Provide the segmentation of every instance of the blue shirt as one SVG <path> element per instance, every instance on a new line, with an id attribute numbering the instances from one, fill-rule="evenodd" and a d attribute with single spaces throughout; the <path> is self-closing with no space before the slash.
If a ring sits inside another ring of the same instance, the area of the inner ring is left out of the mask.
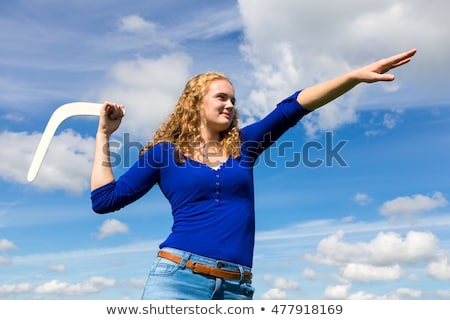
<path id="1" fill-rule="evenodd" d="M 141 197 L 157 183 L 172 207 L 173 222 L 172 231 L 168 237 L 160 246 L 180 249 L 211 258 L 224 260 L 251 267 L 253 257 L 255 226 L 253 167 L 259 155 L 280 137 L 288 129 L 293 126 L 310 111 L 303 108 L 296 100 L 297 92 L 279 103 L 275 109 L 263 119 L 241 129 L 241 155 L 236 158 L 230 157 L 216 170 L 204 164 L 188 158 L 184 163 L 179 163 L 175 160 L 173 144 L 166 142 L 156 144 L 138 159 L 136 163 L 117 180 L 92 191 L 91 196 L 93 210 L 98 213 L 105 213 L 118 210 Z"/>

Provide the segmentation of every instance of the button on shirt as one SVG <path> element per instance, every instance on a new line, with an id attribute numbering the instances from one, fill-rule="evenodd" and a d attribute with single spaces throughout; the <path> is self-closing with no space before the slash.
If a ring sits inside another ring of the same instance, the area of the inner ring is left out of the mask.
<path id="1" fill-rule="evenodd" d="M 99 213 L 115 211 L 138 199 L 150 190 L 155 184 L 159 184 L 160 189 L 171 204 L 173 219 L 172 231 L 160 247 L 172 247 L 208 257 L 232 262 L 251 267 L 252 265 L 255 232 L 253 170 L 253 166 L 259 155 L 281 136 L 285 131 L 296 124 L 308 111 L 299 105 L 296 100 L 297 93 L 282 101 L 272 112 L 263 119 L 241 129 L 241 155 L 236 158 L 229 157 L 219 168 L 215 169 L 187 157 L 184 163 L 178 163 L 174 156 L 175 146 L 167 141 L 153 146 L 126 172 L 117 180 L 92 191 L 91 195 L 93 210 Z"/>

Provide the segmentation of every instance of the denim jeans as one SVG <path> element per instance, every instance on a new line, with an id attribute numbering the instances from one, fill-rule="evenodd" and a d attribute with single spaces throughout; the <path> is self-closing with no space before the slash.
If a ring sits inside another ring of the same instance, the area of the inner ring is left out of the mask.
<path id="1" fill-rule="evenodd" d="M 185 267 L 185 263 L 189 260 L 199 263 L 209 265 L 216 267 L 219 265 L 224 269 L 240 271 L 242 275 L 245 271 L 252 272 L 249 267 L 243 266 L 225 261 L 212 259 L 180 250 L 171 248 L 164 248 L 163 250 L 177 255 L 183 258 L 182 262 L 178 264 L 166 259 L 159 257 L 155 259 L 149 273 L 148 279 L 142 295 L 142 299 L 157 300 L 252 300 L 254 289 L 251 284 L 251 280 L 232 280 L 219 278 L 192 272 L 190 268 Z"/>

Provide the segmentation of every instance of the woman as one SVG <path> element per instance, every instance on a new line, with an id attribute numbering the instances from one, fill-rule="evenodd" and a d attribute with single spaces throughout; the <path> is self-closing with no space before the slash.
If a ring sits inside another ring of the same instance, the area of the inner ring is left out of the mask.
<path id="1" fill-rule="evenodd" d="M 152 265 L 142 299 L 252 299 L 254 290 L 251 284 L 255 225 L 254 221 L 253 166 L 259 155 L 306 114 L 328 103 L 362 82 L 393 81 L 395 76 L 385 73 L 410 61 L 416 50 L 409 51 L 381 60 L 343 75 L 333 80 L 312 86 L 296 93 L 279 103 L 275 109 L 263 119 L 242 129 L 238 128 L 234 89 L 231 83 L 224 75 L 217 73 L 205 73 L 192 78 L 187 84 L 171 116 L 155 133 L 154 140 L 143 149 L 137 162 L 116 181 L 111 168 L 109 152 L 104 152 L 111 134 L 120 126 L 124 106 L 105 101 L 101 114 L 96 139 L 96 147 L 91 180 L 93 210 L 99 213 L 115 211 L 136 200 L 158 184 L 172 206 L 173 222 L 172 232 L 160 246 L 160 252 Z"/>

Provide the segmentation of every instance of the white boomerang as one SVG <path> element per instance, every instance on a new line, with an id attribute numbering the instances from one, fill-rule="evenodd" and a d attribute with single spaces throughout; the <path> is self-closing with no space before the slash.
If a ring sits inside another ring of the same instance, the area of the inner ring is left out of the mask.
<path id="1" fill-rule="evenodd" d="M 30 183 L 34 180 L 40 168 L 51 141 L 59 125 L 67 119 L 76 116 L 100 116 L 100 111 L 103 105 L 99 103 L 77 102 L 62 105 L 54 111 L 49 120 L 37 148 L 28 172 L 27 179 Z"/>

